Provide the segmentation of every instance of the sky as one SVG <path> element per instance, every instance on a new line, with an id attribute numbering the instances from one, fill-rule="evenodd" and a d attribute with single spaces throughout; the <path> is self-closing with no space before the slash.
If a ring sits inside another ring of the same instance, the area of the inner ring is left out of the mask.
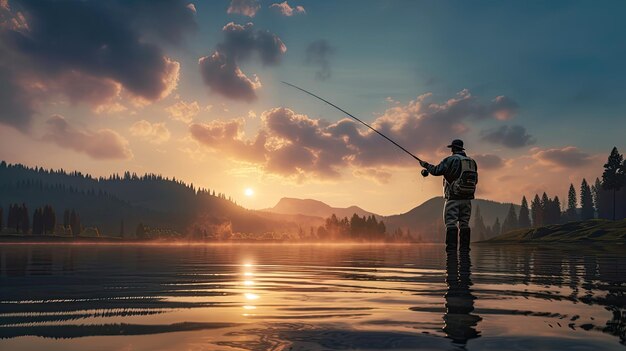
<path id="1" fill-rule="evenodd" d="M 441 193 L 441 178 L 419 176 L 420 167 L 411 157 L 333 108 L 281 83 L 286 81 L 312 91 L 366 121 L 426 161 L 437 163 L 450 152 L 446 147 L 455 137 L 464 140 L 468 154 L 476 159 L 479 167 L 478 197 L 514 203 L 545 191 L 564 199 L 570 183 L 578 187 L 583 177 L 593 183 L 613 146 L 625 151 L 626 40 L 625 1 L 562 1 L 258 1 L 254 0 L 212 1 L 0 1 L 0 158 L 10 163 L 78 171 L 100 177 L 121 172 L 158 173 L 226 194 L 248 209 L 271 208 L 281 197 L 314 198 L 338 207 L 354 205 L 384 215 L 402 213 Z"/>

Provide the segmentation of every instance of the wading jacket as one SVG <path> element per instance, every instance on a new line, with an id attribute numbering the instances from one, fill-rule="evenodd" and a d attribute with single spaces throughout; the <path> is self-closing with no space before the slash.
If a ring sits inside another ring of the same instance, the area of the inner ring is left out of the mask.
<path id="1" fill-rule="evenodd" d="M 444 194 L 444 198 L 448 200 L 463 200 L 468 198 L 457 197 L 450 193 L 450 184 L 460 176 L 461 169 L 459 157 L 455 157 L 455 155 L 467 156 L 464 151 L 455 152 L 455 153 L 454 154 L 445 158 L 437 165 L 426 164 L 426 168 L 429 173 L 435 176 L 443 176 Z"/>

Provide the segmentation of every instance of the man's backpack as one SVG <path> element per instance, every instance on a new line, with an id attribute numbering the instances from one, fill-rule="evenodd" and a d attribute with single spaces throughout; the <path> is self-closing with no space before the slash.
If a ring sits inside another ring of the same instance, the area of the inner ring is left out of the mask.
<path id="1" fill-rule="evenodd" d="M 460 164 L 460 172 L 459 177 L 450 184 L 450 192 L 455 197 L 465 199 L 473 199 L 478 181 L 477 165 L 475 161 L 467 156 L 455 155 L 455 157 L 459 158 Z"/>

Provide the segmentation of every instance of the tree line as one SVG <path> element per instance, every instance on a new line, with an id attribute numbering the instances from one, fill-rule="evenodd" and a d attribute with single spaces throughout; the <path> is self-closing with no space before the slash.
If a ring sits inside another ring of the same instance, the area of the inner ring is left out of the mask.
<path id="1" fill-rule="evenodd" d="M 509 210 L 503 222 L 497 217 L 492 225 L 486 225 L 480 211 L 480 207 L 478 205 L 474 215 L 473 231 L 479 241 L 517 229 L 543 226 L 568 222 L 597 218 L 617 220 L 626 217 L 626 162 L 615 146 L 611 152 L 605 165 L 601 181 L 598 177 L 591 187 L 584 177 L 577 192 L 575 186 L 570 183 L 566 207 L 563 211 L 561 202 L 558 196 L 550 197 L 545 192 L 540 196 L 536 193 L 529 207 L 526 196 L 523 196 L 519 213 L 517 213 L 513 204 L 510 205 Z"/>
<path id="2" fill-rule="evenodd" d="M 78 213 L 73 209 L 66 209 L 63 216 L 62 233 L 57 233 L 57 223 L 55 209 L 49 205 L 42 206 L 34 209 L 31 223 L 28 207 L 24 204 L 10 204 L 8 210 L 6 228 L 13 233 L 39 235 L 65 234 L 70 233 L 75 236 L 79 235 L 83 229 Z M 3 210 L 0 206 L 0 232 L 4 228 L 3 221 Z"/>
<path id="3" fill-rule="evenodd" d="M 364 241 L 384 241 L 386 238 L 386 227 L 383 221 L 378 221 L 374 215 L 360 217 L 356 213 L 349 219 L 346 217 L 340 219 L 334 214 L 325 220 L 325 224 L 317 228 L 317 238 L 320 240 L 339 241 L 343 240 Z"/>

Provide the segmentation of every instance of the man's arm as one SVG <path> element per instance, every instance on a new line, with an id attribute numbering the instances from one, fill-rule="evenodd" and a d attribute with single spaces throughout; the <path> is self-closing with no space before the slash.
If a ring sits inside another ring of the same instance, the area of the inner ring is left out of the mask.
<path id="1" fill-rule="evenodd" d="M 443 160 L 437 165 L 436 166 L 425 162 L 424 168 L 431 174 L 435 176 L 439 176 L 444 175 L 448 168 L 450 163 L 449 161 L 449 157 L 448 157 Z"/>

